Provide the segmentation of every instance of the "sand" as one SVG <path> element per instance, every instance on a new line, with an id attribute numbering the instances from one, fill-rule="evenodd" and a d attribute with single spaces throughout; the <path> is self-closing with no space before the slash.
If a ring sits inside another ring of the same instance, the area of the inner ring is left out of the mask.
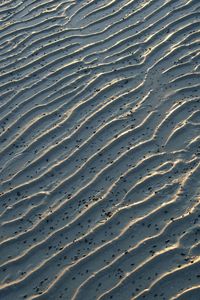
<path id="1" fill-rule="evenodd" d="M 0 227 L 0 300 L 38 299 L 57 300 L 128 300 L 132 299 L 185 300 L 200 300 L 200 78 L 200 0 L 4 0 L 0 1 Z"/>

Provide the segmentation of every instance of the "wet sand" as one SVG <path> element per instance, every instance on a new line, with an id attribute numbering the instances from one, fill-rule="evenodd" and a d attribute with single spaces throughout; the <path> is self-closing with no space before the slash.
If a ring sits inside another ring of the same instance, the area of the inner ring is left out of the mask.
<path id="1" fill-rule="evenodd" d="M 53 300 L 128 300 L 132 299 L 183 300 L 200 300 L 200 70 L 200 0 L 78 0 L 3 0 L 0 4 L 0 225 L 0 300 L 38 299 Z"/>

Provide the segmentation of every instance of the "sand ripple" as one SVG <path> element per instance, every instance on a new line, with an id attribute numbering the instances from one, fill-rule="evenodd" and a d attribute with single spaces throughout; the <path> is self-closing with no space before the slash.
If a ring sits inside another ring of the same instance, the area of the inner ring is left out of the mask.
<path id="1" fill-rule="evenodd" d="M 104 300 L 155 299 L 162 300 L 175 299 L 200 300 L 200 135 L 200 0 L 80 0 L 2 0 L 0 4 L 0 208 L 0 300 L 25 299 Z"/>

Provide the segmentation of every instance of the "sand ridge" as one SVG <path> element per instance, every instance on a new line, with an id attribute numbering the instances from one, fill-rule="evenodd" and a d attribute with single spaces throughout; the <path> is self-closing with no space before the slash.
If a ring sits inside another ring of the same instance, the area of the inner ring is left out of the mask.
<path id="1" fill-rule="evenodd" d="M 155 299 L 163 300 L 174 299 L 200 300 L 200 205 L 200 161 L 199 157 L 200 139 L 200 4 L 198 0 L 77 0 L 2 0 L 0 5 L 0 215 L 0 300 L 22 299 L 106 300 Z"/>

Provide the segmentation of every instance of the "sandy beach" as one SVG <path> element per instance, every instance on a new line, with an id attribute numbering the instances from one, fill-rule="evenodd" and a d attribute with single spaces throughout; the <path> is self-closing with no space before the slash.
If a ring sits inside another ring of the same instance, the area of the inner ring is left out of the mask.
<path id="1" fill-rule="evenodd" d="M 0 0 L 0 300 L 60 300 L 200 300 L 200 0 Z"/>

